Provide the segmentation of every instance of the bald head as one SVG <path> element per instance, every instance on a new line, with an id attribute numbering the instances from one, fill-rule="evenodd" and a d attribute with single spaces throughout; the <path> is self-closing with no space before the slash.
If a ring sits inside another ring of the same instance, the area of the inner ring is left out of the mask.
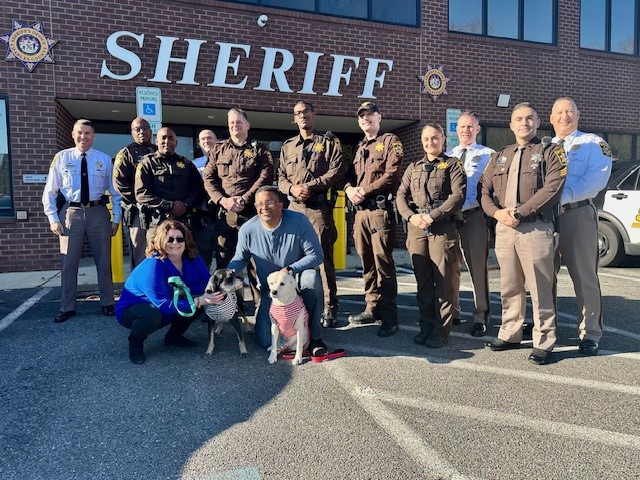
<path id="1" fill-rule="evenodd" d="M 149 122 L 141 117 L 136 117 L 131 123 L 131 134 L 133 139 L 135 143 L 142 145 L 149 145 L 150 143 L 152 134 Z"/>
<path id="2" fill-rule="evenodd" d="M 156 139 L 158 150 L 162 155 L 171 155 L 175 153 L 175 149 L 177 145 L 177 140 L 175 132 L 171 129 L 167 127 L 164 127 L 159 130 L 157 134 Z"/>
<path id="3" fill-rule="evenodd" d="M 205 156 L 209 154 L 213 149 L 217 141 L 217 137 L 215 133 L 211 130 L 205 129 L 200 132 L 198 136 L 199 146 L 203 152 Z"/>

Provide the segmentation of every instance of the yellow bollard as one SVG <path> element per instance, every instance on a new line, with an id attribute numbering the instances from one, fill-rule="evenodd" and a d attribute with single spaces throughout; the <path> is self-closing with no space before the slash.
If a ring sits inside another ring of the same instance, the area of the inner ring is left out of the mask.
<path id="1" fill-rule="evenodd" d="M 115 283 L 120 283 L 124 282 L 123 242 L 123 233 L 122 231 L 123 227 L 122 222 L 115 236 L 111 237 L 111 255 L 112 281 Z M 113 219 L 112 206 L 110 202 L 107 205 L 111 214 L 111 218 Z"/>
<path id="2" fill-rule="evenodd" d="M 333 247 L 334 265 L 336 269 L 345 269 L 346 267 L 347 230 L 346 215 L 346 196 L 343 190 L 339 190 L 333 212 L 333 217 L 337 231 L 337 239 Z"/>

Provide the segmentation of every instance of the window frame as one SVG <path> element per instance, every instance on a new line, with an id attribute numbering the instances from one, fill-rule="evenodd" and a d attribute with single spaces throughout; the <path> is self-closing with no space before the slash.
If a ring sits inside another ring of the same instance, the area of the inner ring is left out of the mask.
<path id="1" fill-rule="evenodd" d="M 7 172 L 8 176 L 7 183 L 9 202 L 9 208 L 0 208 L 0 218 L 13 218 L 15 215 L 15 200 L 13 180 L 13 170 L 11 150 L 11 136 L 10 113 L 10 103 L 8 94 L 0 93 L 0 101 L 3 101 L 5 106 L 6 122 L 7 159 Z"/>
<path id="2" fill-rule="evenodd" d="M 531 43 L 535 44 L 557 46 L 558 30 L 558 0 L 552 0 L 552 21 L 551 42 L 543 42 L 535 40 L 529 40 L 524 38 L 524 28 L 525 24 L 524 11 L 525 0 L 518 0 L 518 38 L 492 35 L 488 33 L 489 25 L 488 11 L 489 11 L 488 0 L 478 0 L 482 2 L 482 33 L 477 33 L 454 30 L 450 29 L 451 0 L 447 1 L 447 26 L 448 32 L 475 36 Z"/>
<path id="3" fill-rule="evenodd" d="M 319 15 L 336 18 L 342 18 L 363 21 L 372 22 L 389 25 L 412 28 L 421 28 L 421 12 L 422 0 L 412 0 L 415 4 L 415 24 L 379 20 L 372 17 L 372 10 L 373 2 L 378 1 L 387 1 L 385 0 L 367 0 L 367 18 L 338 15 L 320 12 L 320 0 L 314 0 L 314 10 L 307 10 L 263 4 L 261 0 L 221 0 L 226 2 L 247 5 L 253 5 L 282 10 L 300 12 Z M 557 2 L 557 0 L 552 1 Z"/>
<path id="4" fill-rule="evenodd" d="M 611 53 L 616 55 L 635 56 L 640 56 L 640 0 L 634 0 L 636 16 L 635 14 L 634 32 L 633 53 L 629 53 L 614 51 L 611 49 L 612 19 L 612 0 L 604 0 L 605 4 L 605 12 L 604 19 L 605 23 L 604 28 L 604 41 L 605 45 L 603 49 L 584 47 L 582 45 L 582 26 L 583 0 L 580 0 L 580 10 L 579 14 L 580 22 L 580 29 L 579 48 L 583 50 Z"/>

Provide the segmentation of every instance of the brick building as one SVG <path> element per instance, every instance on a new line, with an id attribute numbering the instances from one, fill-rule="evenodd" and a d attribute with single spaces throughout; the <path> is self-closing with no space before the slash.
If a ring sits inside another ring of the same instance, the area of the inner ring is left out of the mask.
<path id="1" fill-rule="evenodd" d="M 508 126 L 511 107 L 524 100 L 536 105 L 546 131 L 551 103 L 560 95 L 573 96 L 581 112 L 581 129 L 604 134 L 622 161 L 636 157 L 640 134 L 640 125 L 634 112 L 640 111 L 638 19 L 639 0 L 628 0 L 625 12 L 611 2 L 592 2 L 585 0 L 396 0 L 355 0 L 347 2 L 331 0 L 137 1 L 4 0 L 0 15 L 0 47 L 7 45 L 7 60 L 0 61 L 0 272 L 58 268 L 58 242 L 49 230 L 41 202 L 44 178 L 55 151 L 72 146 L 70 131 L 75 118 L 92 118 L 98 135 L 94 147 L 112 155 L 129 142 L 129 123 L 136 115 L 136 86 L 161 88 L 164 126 L 171 126 L 179 136 L 178 152 L 189 157 L 197 156 L 196 134 L 204 127 L 212 128 L 222 138 L 226 138 L 226 109 L 235 106 L 248 110 L 254 137 L 266 142 L 277 156 L 282 141 L 294 134 L 291 111 L 300 98 L 314 103 L 318 114 L 317 128 L 336 132 L 347 147 L 362 138 L 356 122 L 356 107 L 367 98 L 376 101 L 383 114 L 383 129 L 395 131 L 403 140 L 408 161 L 422 156 L 418 134 L 424 121 L 446 122 L 447 109 L 475 110 L 481 121 L 483 142 L 495 148 L 513 141 Z M 424 79 L 436 80 L 429 88 L 447 91 L 437 97 L 426 92 Z M 507 107 L 497 106 L 499 95 L 508 96 Z"/>

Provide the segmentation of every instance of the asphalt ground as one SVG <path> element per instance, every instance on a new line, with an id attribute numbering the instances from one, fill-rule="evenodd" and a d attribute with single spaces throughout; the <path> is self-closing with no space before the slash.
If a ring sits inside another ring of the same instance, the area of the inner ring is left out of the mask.
<path id="1" fill-rule="evenodd" d="M 493 325 L 487 337 L 477 339 L 468 335 L 472 301 L 468 274 L 462 276 L 463 323 L 455 327 L 448 345 L 434 351 L 411 342 L 418 329 L 413 274 L 399 274 L 400 333 L 386 340 L 376 336 L 377 326 L 348 327 L 346 317 L 363 309 L 362 281 L 353 269 L 340 273 L 340 328 L 325 331 L 324 338 L 330 348 L 346 348 L 347 357 L 294 367 L 287 360 L 269 366 L 266 353 L 249 340 L 250 358 L 242 359 L 232 329 L 224 330 L 210 359 L 200 357 L 206 348 L 206 325 L 197 320 L 187 334 L 200 342 L 194 349 L 166 348 L 158 331 L 144 344 L 148 360 L 144 365 L 132 365 L 127 358 L 127 330 L 100 314 L 94 286 L 87 284 L 81 287 L 78 315 L 62 325 L 52 323 L 59 306 L 59 286 L 0 289 L 0 479 L 205 479 L 228 480 L 297 479 L 640 479 L 640 324 L 640 264 L 625 267 L 600 271 L 606 326 L 600 356 L 586 358 L 577 353 L 576 314 L 571 282 L 564 268 L 559 277 L 559 339 L 551 365 L 537 366 L 527 361 L 531 341 L 518 350 L 492 353 L 482 345 L 496 334 L 500 311 L 498 290 L 499 270 L 491 269 Z"/>

